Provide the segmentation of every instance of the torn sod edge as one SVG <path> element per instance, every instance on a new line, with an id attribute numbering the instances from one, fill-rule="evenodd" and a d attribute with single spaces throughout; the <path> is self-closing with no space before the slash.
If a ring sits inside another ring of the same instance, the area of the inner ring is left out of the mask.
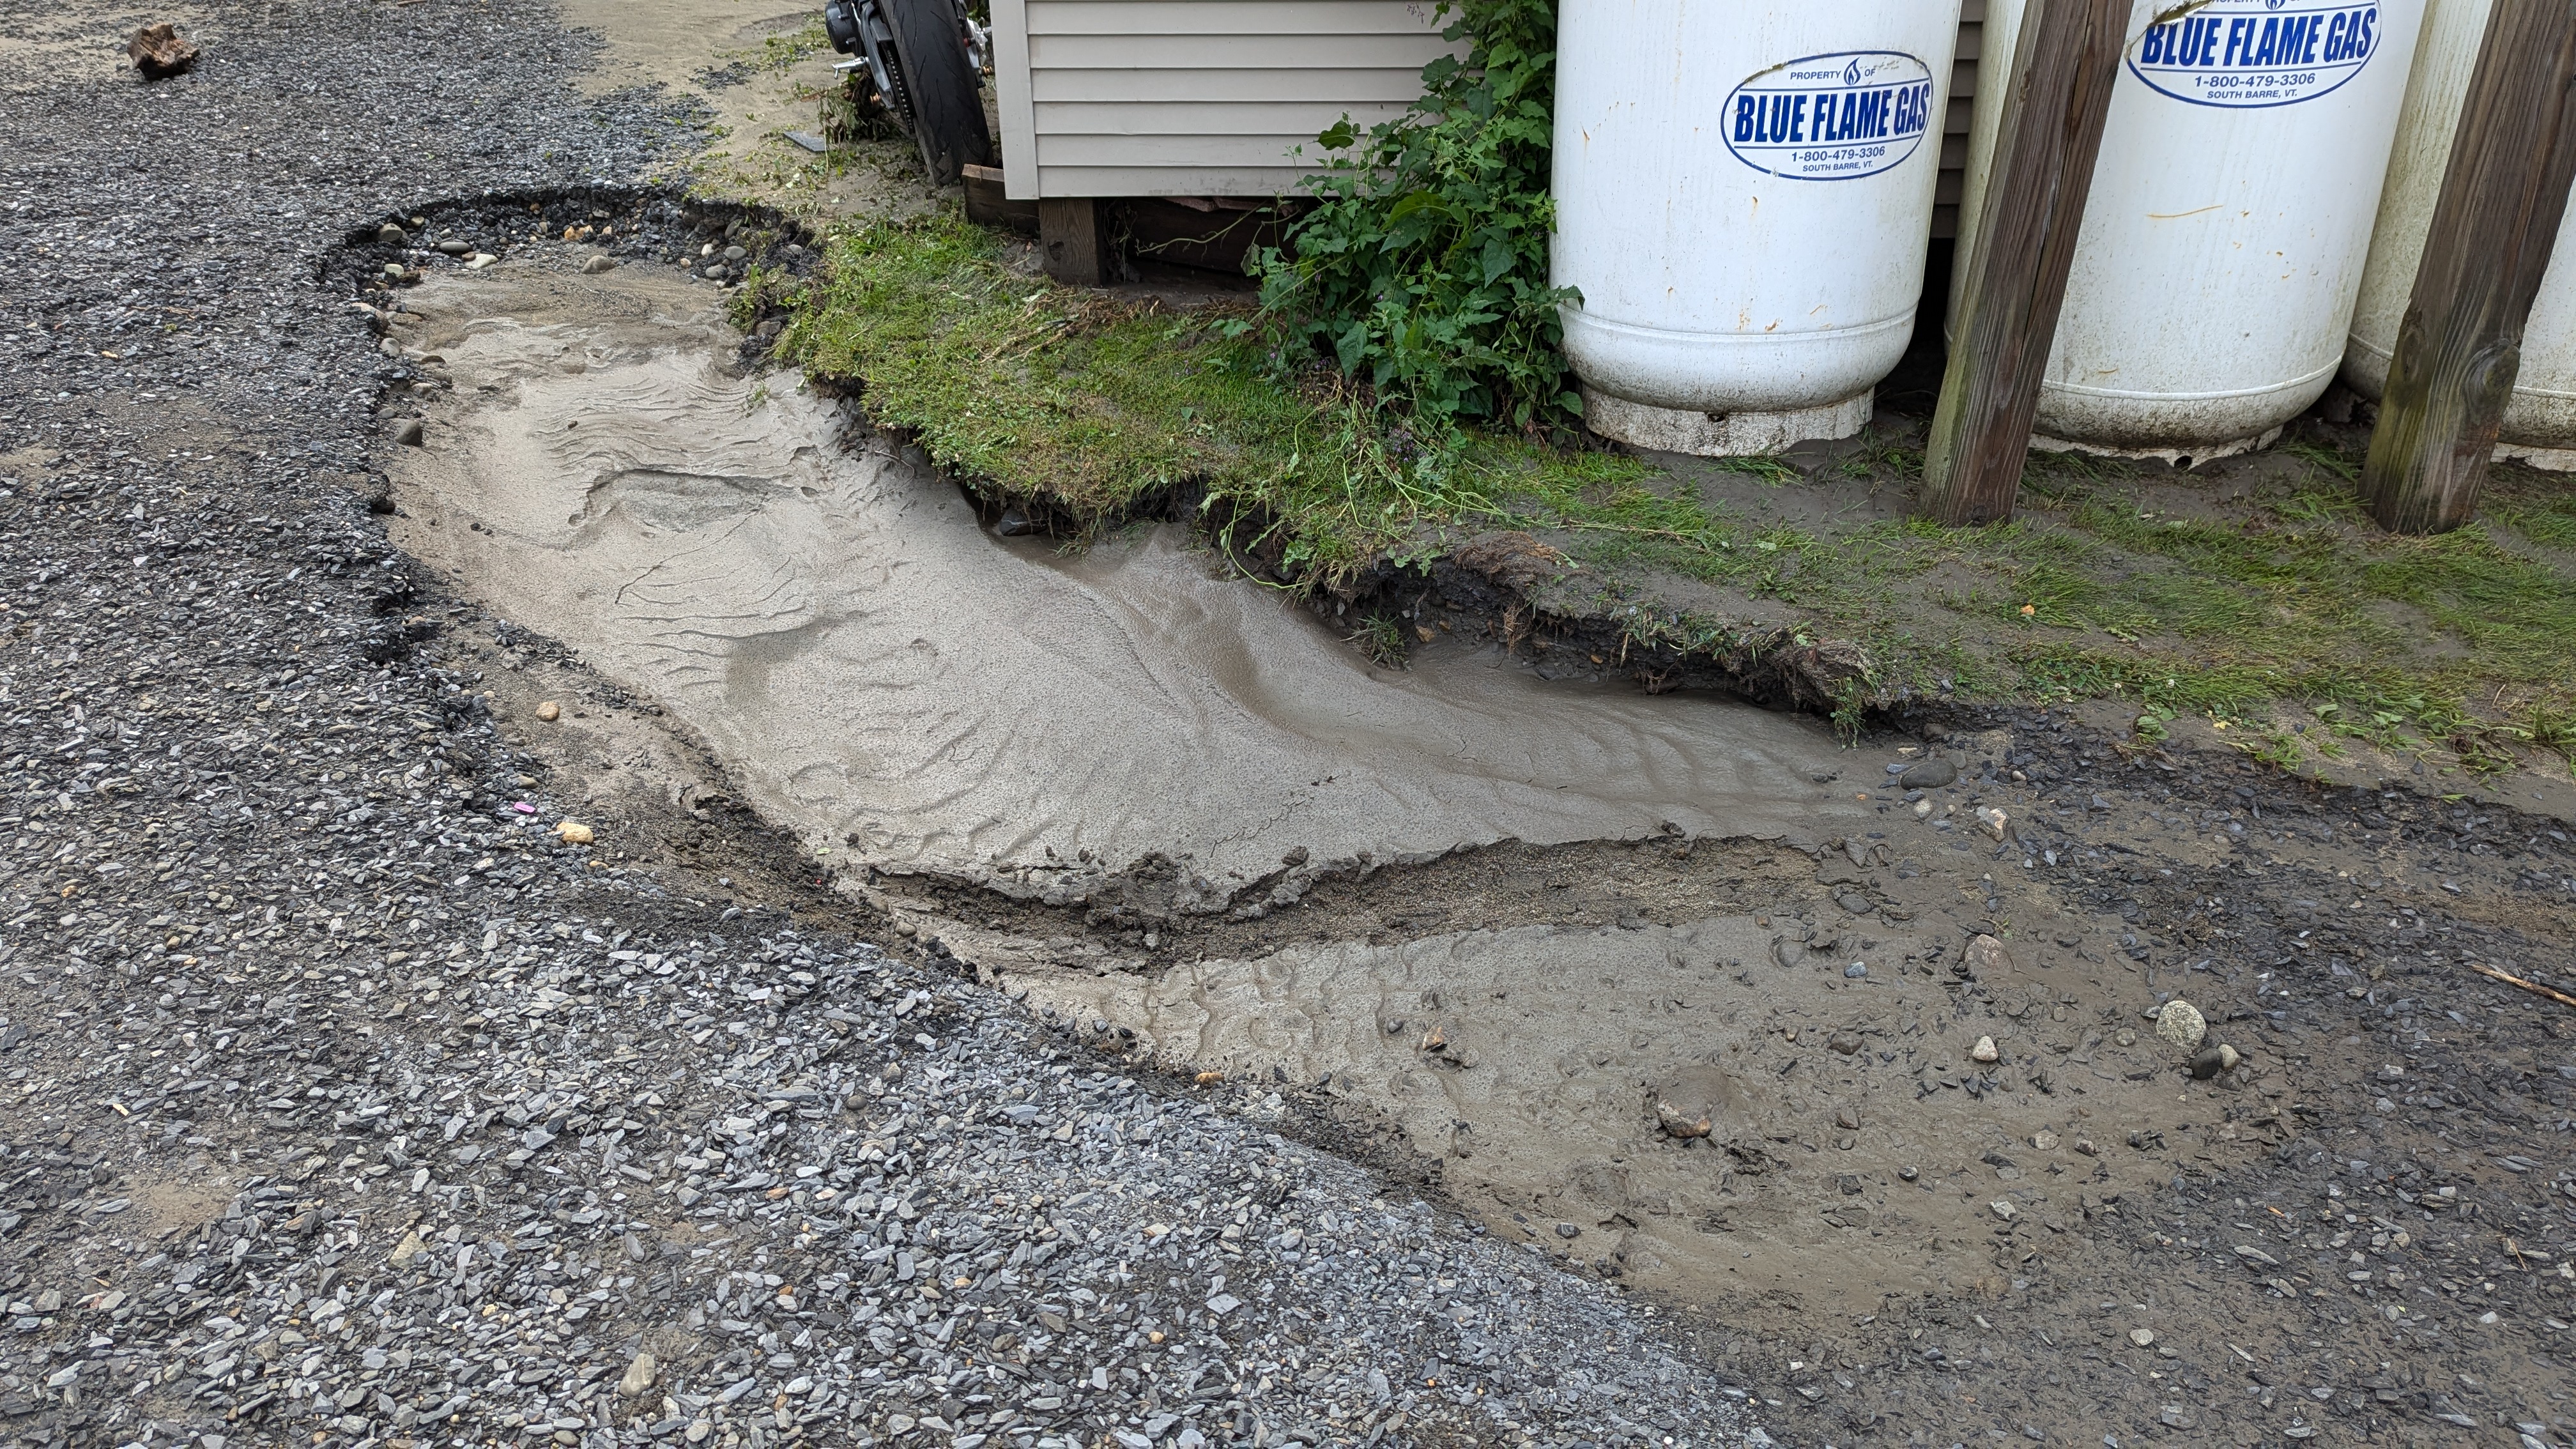
<path id="1" fill-rule="evenodd" d="M 1292 534 L 1275 514 L 1207 495 L 1202 484 L 1191 480 L 1147 492 L 1115 511 L 1077 511 L 1042 493 L 1003 489 L 986 478 L 958 472 L 924 448 L 910 430 L 881 423 L 866 412 L 866 379 L 807 374 L 808 388 L 849 404 L 866 428 L 909 448 L 957 486 L 988 527 L 1016 513 L 1031 533 L 1084 543 L 1139 523 L 1178 523 L 1227 557 L 1247 581 L 1287 592 L 1380 665 L 1399 666 L 1410 648 L 1409 621 L 1432 610 L 1481 622 L 1508 654 L 1535 662 L 1574 652 L 1599 676 L 1629 678 L 1652 694 L 1696 688 L 1725 691 L 1769 708 L 1827 715 L 1848 738 L 1871 717 L 1905 702 L 1909 691 L 1888 689 L 1863 647 L 1853 642 L 1807 638 L 1794 626 L 1725 629 L 1686 643 L 1641 630 L 1625 616 L 1577 616 L 1549 610 L 1533 602 L 1531 590 L 1575 565 L 1524 530 L 1479 532 L 1437 553 L 1406 558 L 1387 553 L 1337 579 L 1300 571 L 1286 559 Z M 750 310 L 753 321 L 788 316 L 787 308 L 765 300 Z"/>
<path id="2" fill-rule="evenodd" d="M 1585 675 L 1624 675 L 1649 692 L 1718 689 L 1769 707 L 1830 715 L 1848 736 L 1873 717 L 1937 701 L 1886 681 L 1861 645 L 1804 637 L 1798 626 L 1701 626 L 1677 638 L 1665 619 L 1549 610 L 1533 602 L 1537 591 L 1579 567 L 1529 532 L 1489 530 L 1414 556 L 1385 552 L 1360 569 L 1327 577 L 1288 560 L 1293 535 L 1284 520 L 1264 510 L 1236 506 L 1189 481 L 1157 490 L 1114 512 L 1077 513 L 1045 494 L 1021 496 L 917 454 L 946 475 L 988 524 L 1017 509 L 1034 532 L 1080 542 L 1141 522 L 1180 522 L 1231 560 L 1248 581 L 1288 593 L 1383 664 L 1397 664 L 1410 647 L 1409 621 L 1433 612 L 1485 629 L 1508 653 L 1541 664 L 1575 654 Z M 697 199 L 667 187 L 588 186 L 495 192 L 402 208 L 399 224 L 511 230 L 542 216 L 548 231 L 601 210 L 655 225 L 664 246 L 734 238 L 767 245 L 792 240 L 816 250 L 813 233 L 770 208 Z M 1182 914 L 1254 912 L 1303 895 L 1315 882 L 1423 862 L 1373 859 L 1303 863 L 1237 885 L 1204 881 L 1193 904 L 1173 913 L 1153 883 L 1188 870 L 1186 864 L 1149 857 L 1096 876 L 1071 897 L 1095 928 Z M 376 229 L 389 215 L 357 223 L 317 262 L 317 274 L 359 285 L 396 251 L 376 242 Z M 1022 882 L 961 871 L 872 872 L 844 879 L 841 894 L 870 897 L 875 878 L 902 876 L 1034 902 L 1043 893 Z M 918 447 L 906 430 L 879 425 L 865 413 L 865 379 L 815 375 L 808 385 L 847 406 L 853 424 Z M 732 295 L 733 319 L 748 332 L 789 314 L 784 291 L 756 285 Z M 771 271 L 778 280 L 801 279 L 815 263 Z M 747 335 L 745 356 L 766 354 L 764 341 Z M 923 944 L 934 959 L 947 954 L 935 938 Z"/>
<path id="3" fill-rule="evenodd" d="M 1188 483 L 1147 496 L 1113 515 L 1083 517 L 1043 495 L 1020 497 L 950 473 L 988 522 L 1017 507 L 1035 532 L 1081 540 L 1148 518 L 1187 522 L 1260 584 L 1287 589 L 1383 664 L 1399 663 L 1409 641 L 1401 615 L 1422 605 L 1486 620 L 1492 636 L 1535 658 L 1564 658 L 1563 648 L 1600 661 L 1599 674 L 1623 673 L 1651 691 L 1691 688 L 1723 689 L 1769 707 L 1827 714 L 1846 737 L 1895 708 L 1950 701 L 1948 681 L 1892 666 L 1859 640 L 1810 637 L 1813 621 L 1759 626 L 1742 620 L 1545 610 L 1531 602 L 1533 588 L 1579 570 L 1527 534 L 1489 531 L 1416 551 L 1388 552 L 1338 581 L 1303 578 L 1286 556 L 1295 537 L 1281 517 L 1210 503 Z M 773 258 L 731 302 L 735 318 L 747 330 L 788 314 L 773 284 L 806 280 L 821 263 L 821 243 L 810 228 L 772 207 L 695 195 L 676 184 L 584 184 L 519 189 L 424 201 L 357 222 L 315 261 L 316 278 L 362 283 L 394 253 L 374 241 L 381 221 L 522 226 L 533 211 L 553 226 L 597 208 L 653 221 L 665 242 L 741 239 L 766 246 L 792 240 L 807 248 L 810 256 L 782 266 Z M 864 392 L 864 379 L 816 380 L 851 396 Z M 753 337 L 742 348 L 747 359 L 767 355 L 769 341 Z M 386 480 L 373 469 L 365 486 L 381 494 Z M 2456 743 L 2465 761 L 2476 741 Z"/>

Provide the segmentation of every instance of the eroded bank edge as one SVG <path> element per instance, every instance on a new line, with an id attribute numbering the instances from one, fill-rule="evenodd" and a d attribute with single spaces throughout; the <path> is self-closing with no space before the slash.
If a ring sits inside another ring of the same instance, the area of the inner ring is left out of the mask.
<path id="1" fill-rule="evenodd" d="M 1791 627 L 1752 629 L 1726 640 L 1646 640 L 1626 617 L 1552 612 L 1534 598 L 1564 577 L 1565 557 L 1526 532 L 1481 533 L 1430 561 L 1382 560 L 1333 588 L 1309 587 L 1300 601 L 1366 649 L 1393 631 L 1400 647 L 1446 637 L 1497 645 L 1548 678 L 1627 679 L 1650 692 L 1715 688 L 1777 707 L 1825 712 L 1917 735 L 1974 730 L 2016 712 L 1887 696 L 1859 646 L 1807 639 Z M 795 281 L 821 265 L 812 234 L 792 218 L 758 205 L 700 198 L 669 187 L 585 186 L 484 194 L 427 202 L 352 226 L 317 262 L 318 274 L 384 300 L 429 267 L 569 243 L 606 262 L 659 261 L 736 288 L 735 317 L 746 328 L 739 365 L 761 367 L 794 299 L 786 287 L 741 284 L 746 275 Z M 914 875 L 962 921 L 998 905 L 1031 916 L 1022 924 L 1059 934 L 1077 917 L 1082 932 L 1154 933 L 1157 923 L 1192 919 L 1257 920 L 1267 910 L 1296 904 L 1322 882 L 1364 882 L 1381 872 L 1423 870 L 1467 851 L 1523 848 L 1506 840 L 1413 858 L 1310 861 L 1295 851 L 1273 872 L 1233 886 L 1208 882 L 1159 854 L 1037 888 L 1013 879 Z M 1237 527 L 1248 520 L 1212 516 L 1206 498 L 1189 484 L 1163 490 L 1124 518 L 1073 518 L 944 467 L 941 471 L 994 526 L 1079 540 L 1149 518 L 1187 524 L 1212 548 L 1243 537 L 1277 539 L 1278 529 Z M 396 364 L 386 376 L 388 395 L 442 384 L 438 359 L 406 354 L 391 309 L 371 306 L 366 319 Z M 1275 543 L 1228 550 L 1249 584 L 1298 590 Z M 419 613 L 397 622 L 415 597 L 407 582 L 386 594 L 387 648 L 408 651 L 436 629 Z M 2161 750 L 2104 719 L 2102 746 L 2139 764 L 2176 768 Z M 865 415 L 865 380 L 816 379 L 813 386 L 845 396 L 854 443 L 876 427 Z M 879 877 L 864 871 L 841 881 L 875 916 L 895 914 L 874 896 Z M 385 474 L 377 468 L 366 481 L 372 507 L 391 509 Z M 706 744 L 665 716 L 659 720 L 709 761 Z M 794 874 L 822 886 L 821 866 L 807 861 Z M 1808 852 L 1841 848 L 1838 840 L 1792 842 Z"/>

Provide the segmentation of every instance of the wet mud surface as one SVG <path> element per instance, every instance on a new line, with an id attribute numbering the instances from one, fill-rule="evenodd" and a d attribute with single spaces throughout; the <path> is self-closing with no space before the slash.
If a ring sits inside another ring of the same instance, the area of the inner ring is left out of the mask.
<path id="1" fill-rule="evenodd" d="M 667 703 L 634 728 L 690 732 L 722 781 L 820 850 L 814 879 L 936 957 L 1013 991 L 1075 1049 L 1276 1099 L 1303 1128 L 1515 1242 L 1665 1305 L 1783 1443 L 2576 1442 L 2567 1355 L 2576 1309 L 2576 1175 L 2565 1147 L 2576 1089 L 2576 1013 L 2476 973 L 2474 963 L 2570 988 L 2576 857 L 2552 776 L 2412 785 L 2401 761 L 2367 784 L 2283 778 L 2209 739 L 2158 749 L 2103 710 L 1921 718 L 1843 751 L 1795 724 L 1711 701 L 1597 693 L 1455 645 L 1390 674 L 1162 534 L 1074 556 L 977 532 L 973 512 L 838 410 L 724 365 L 730 339 L 683 286 L 629 275 L 609 304 L 561 279 L 500 276 L 433 293 L 422 306 L 467 399 L 401 473 L 408 545 L 531 627 L 584 639 L 566 685 Z M 1078 767 L 1009 776 L 1041 822 L 997 833 L 945 791 L 906 792 L 940 752 L 873 753 L 874 776 L 832 765 L 829 789 L 763 795 L 787 723 L 837 689 L 965 688 L 993 668 L 1039 672 L 1005 744 L 1043 762 L 1079 736 Z M 1464 712 L 1490 728 L 1577 729 L 1595 751 L 1543 808 L 1513 791 L 1490 743 L 1439 757 L 1440 796 L 1474 807 L 1425 821 L 1393 787 L 1336 812 L 1263 770 L 1275 751 L 1346 752 L 1419 779 L 1422 735 Z M 676 395 L 729 421 L 666 429 L 642 452 L 564 440 L 595 421 L 572 378 L 624 398 L 626 438 Z M 777 617 L 812 635 L 938 638 L 956 673 L 889 671 L 896 649 L 816 647 L 785 665 L 756 643 Z M 737 532 L 673 645 L 668 605 L 618 611 L 634 580 Z M 1336 730 L 1218 661 L 1278 658 L 1287 678 L 1400 730 Z M 1221 701 L 1148 686 L 1154 724 L 1080 678 L 1150 679 L 1157 648 L 1219 681 Z M 2158 1008 L 2183 996 L 2238 1058 L 2224 1070 L 2158 1035 Z M 1023 607 L 916 606 L 904 569 L 926 564 Z M 901 559 L 871 574 L 787 559 L 827 532 L 840 558 Z M 1622 758 L 1652 758 L 1686 788 L 1628 791 Z M 617 306 L 637 329 L 603 346 L 597 318 Z M 810 507 L 777 535 L 757 515 Z"/>
<path id="2" fill-rule="evenodd" d="M 1718 700 L 1551 687 L 1497 652 L 1460 644 L 1421 650 L 1411 670 L 1378 669 L 1283 598 L 1224 577 L 1216 561 L 1166 532 L 1141 535 L 1065 557 L 1046 540 L 991 537 L 956 490 L 881 442 L 851 441 L 844 411 L 800 389 L 793 374 L 733 375 L 713 294 L 670 273 L 632 265 L 598 278 L 505 268 L 411 293 L 404 342 L 445 360 L 458 400 L 428 420 L 434 443 L 399 459 L 397 541 L 517 618 L 581 641 L 588 658 L 663 703 L 737 765 L 759 805 L 836 863 L 970 878 L 1040 901 L 1076 901 L 1151 856 L 1173 863 L 1177 910 L 1225 911 L 1266 898 L 1290 878 L 1492 843 L 1728 833 L 1817 838 L 1863 811 L 1835 783 L 1841 754 L 1821 725 Z"/>
<path id="3" fill-rule="evenodd" d="M 1465 1219 L 1287 1134 L 1267 1094 L 1181 1083 L 1078 1050 L 844 896 L 661 704 L 583 665 L 580 648 L 459 595 L 388 540 L 382 467 L 439 373 L 351 304 L 386 299 L 385 271 L 461 271 L 439 240 L 578 265 L 584 229 L 665 261 L 722 240 L 726 217 L 625 188 L 685 164 L 701 109 L 682 93 L 625 90 L 549 5 L 324 1 L 166 11 L 0 0 L 0 625 L 0 1442 L 13 1446 L 773 1445 L 984 1441 L 1013 1449 L 1120 1443 L 1747 1443 L 1751 1415 L 1642 1304 L 1473 1232 Z M 175 17 L 206 53 L 195 72 L 144 87 L 116 59 L 135 24 Z M 1535 1364 L 1523 1343 L 1576 1344 Z"/>
<path id="4" fill-rule="evenodd" d="M 1074 556 L 981 533 L 954 493 L 780 378 L 746 369 L 710 290 L 640 266 L 718 241 L 666 198 L 619 212 L 613 288 L 547 237 L 609 220 L 592 188 L 667 173 L 696 104 L 617 86 L 696 73 L 684 36 L 747 44 L 783 14 L 657 5 L 634 73 L 540 7 L 315 3 L 160 12 L 0 3 L 0 727 L 0 1444 L 910 1444 L 1586 1445 L 1881 1444 L 2576 1444 L 2576 1013 L 2479 967 L 2576 995 L 2576 871 L 2563 777 L 2468 779 L 2381 761 L 2328 782 L 2283 779 L 2180 721 L 2162 751 L 2108 709 L 1890 719 L 1848 751 L 1799 720 L 1544 681 L 1462 642 L 1392 675 L 1164 535 Z M 849 630 L 860 677 L 952 697 L 854 755 L 827 635 Z M 195 75 L 147 89 L 116 68 L 119 32 L 173 17 L 208 49 Z M 660 596 L 596 561 L 733 531 L 755 543 Z M 422 236 L 372 250 L 334 241 L 415 214 L 508 255 L 472 281 Z M 393 259 L 440 278 L 382 339 L 347 304 Z M 2242 1060 L 2203 1078 L 2148 1016 L 2179 993 Z M 445 513 L 407 489 L 487 452 L 521 471 Z M 575 445 L 598 417 L 653 445 Z M 1954 768 L 1918 795 L 1885 768 Z"/>

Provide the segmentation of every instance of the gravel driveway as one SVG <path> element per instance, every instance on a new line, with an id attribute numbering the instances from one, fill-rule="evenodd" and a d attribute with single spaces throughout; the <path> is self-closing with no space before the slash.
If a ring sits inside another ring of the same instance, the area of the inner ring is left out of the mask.
<path id="1" fill-rule="evenodd" d="M 0 0 L 0 952 L 0 1445 L 869 1445 L 994 1449 L 1391 1444 L 2574 1443 L 2576 1016 L 2471 964 L 2570 987 L 2576 848 L 2517 783 L 2412 779 L 2329 791 L 2216 749 L 2163 756 L 2096 711 L 1948 720 L 1955 781 L 1895 795 L 1940 734 L 1847 767 L 1868 830 L 1819 855 L 1740 842 L 1514 846 L 1315 880 L 1293 911 L 1177 917 L 1145 873 L 1065 907 L 914 878 L 836 893 L 811 857 L 726 797 L 724 768 L 563 642 L 448 592 L 386 541 L 388 450 L 447 385 L 381 343 L 352 303 L 360 277 L 451 228 L 464 240 L 618 220 L 631 259 L 721 266 L 710 217 L 641 184 L 697 145 L 697 104 L 659 92 L 583 97 L 594 48 L 532 3 L 311 0 L 157 12 Z M 1368 1084 L 1158 1058 L 1105 1017 L 1039 1013 L 976 981 L 968 929 L 1171 982 L 1177 965 L 1270 962 L 1293 937 L 1390 949 L 1492 929 L 1653 933 L 1732 913 L 1764 933 L 1728 970 L 1846 1016 L 1751 1022 L 1766 1082 L 1870 1073 L 1866 1109 L 1762 1141 L 1666 1140 L 1642 1111 L 1598 1148 L 1734 1172 L 1727 1210 L 1663 1222 L 1642 1190 L 1574 1221 L 1443 1196 L 1444 1147 L 1371 1128 Z M 1686 1301 L 1615 1282 L 1630 1233 L 1765 1270 L 1763 1286 Z M 2156 999 L 2186 989 L 2247 1061 L 2210 1078 L 2154 1056 Z M 124 34 L 170 18 L 206 48 L 195 74 L 147 85 L 119 65 Z M 1932 1117 L 1975 1121 L 1994 1143 L 1870 1175 L 1853 1169 Z M 2003 1133 L 2002 1121 L 2148 1099 L 2066 1132 Z M 2001 1021 L 2047 1045 L 2002 1062 L 1969 1046 Z M 1922 1035 L 1919 1068 L 1860 1046 Z M 1962 947 L 2010 935 L 2019 966 Z"/>
<path id="2" fill-rule="evenodd" d="M 696 904 L 559 836 L 474 693 L 420 650 L 468 612 L 417 593 L 369 509 L 377 407 L 393 370 L 322 265 L 339 239 L 443 198 L 636 179 L 690 144 L 692 111 L 651 93 L 582 100 L 571 81 L 593 49 L 535 4 L 301 2 L 154 13 L 14 0 L 0 15 L 0 637 L 0 1300 L 0 1441 L 16 1444 L 1012 1444 L 1761 1442 L 1732 1398 L 1659 1341 L 1651 1313 L 1275 1133 L 1258 1098 L 1235 1110 L 1056 1043 L 1006 1000 L 774 911 Z M 195 74 L 147 85 L 119 65 L 123 34 L 149 18 L 175 18 L 206 53 Z"/>

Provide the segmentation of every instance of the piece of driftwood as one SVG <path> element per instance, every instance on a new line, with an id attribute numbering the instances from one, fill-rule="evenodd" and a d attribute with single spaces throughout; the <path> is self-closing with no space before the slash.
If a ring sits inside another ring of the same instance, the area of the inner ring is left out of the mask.
<path id="1" fill-rule="evenodd" d="M 2576 996 L 2571 996 L 2491 967 L 2472 962 L 2468 964 L 2472 970 L 2482 975 L 2550 999 L 2576 1009 Z"/>
<path id="2" fill-rule="evenodd" d="M 143 27 L 128 41 L 127 54 L 137 70 L 148 80 L 158 80 L 187 71 L 195 65 L 200 55 L 198 47 L 181 37 L 173 24 L 163 22 Z"/>

